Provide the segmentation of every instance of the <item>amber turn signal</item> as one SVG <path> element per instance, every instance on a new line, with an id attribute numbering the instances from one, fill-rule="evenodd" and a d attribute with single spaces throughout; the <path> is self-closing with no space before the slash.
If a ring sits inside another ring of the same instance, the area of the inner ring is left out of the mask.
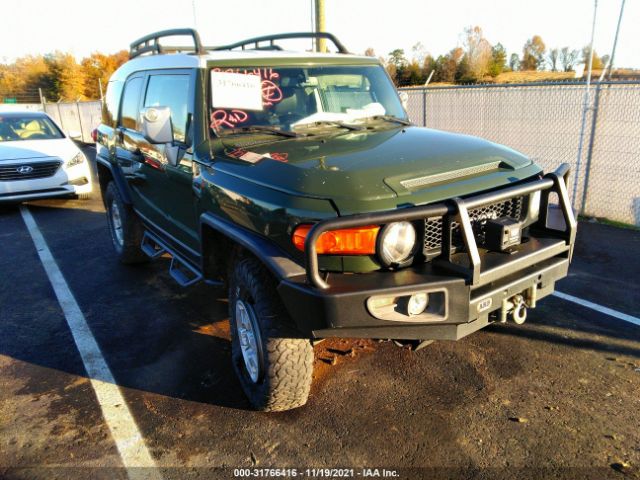
<path id="1" fill-rule="evenodd" d="M 381 227 L 374 225 L 361 227 L 328 231 L 321 234 L 316 243 L 317 254 L 350 255 L 373 255 L 376 251 L 376 241 L 378 232 Z M 307 236 L 313 225 L 309 224 L 303 224 L 296 227 L 292 237 L 295 247 L 304 252 L 304 247 Z"/>

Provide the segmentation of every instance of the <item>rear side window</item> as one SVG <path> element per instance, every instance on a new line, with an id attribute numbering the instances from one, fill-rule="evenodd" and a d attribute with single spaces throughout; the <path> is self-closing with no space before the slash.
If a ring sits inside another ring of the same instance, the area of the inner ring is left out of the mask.
<path id="1" fill-rule="evenodd" d="M 119 102 L 121 97 L 124 83 L 120 81 L 110 81 L 108 84 L 104 102 L 103 105 L 103 123 L 112 127 L 115 127 L 117 122 L 117 115 Z"/>
<path id="2" fill-rule="evenodd" d="M 189 88 L 190 76 L 186 74 L 161 74 L 150 76 L 145 97 L 144 107 L 157 107 L 161 106 L 170 108 L 173 130 L 174 140 L 181 142 L 185 142 L 187 132 Z"/>
<path id="3" fill-rule="evenodd" d="M 126 128 L 134 130 L 138 130 L 139 105 L 142 82 L 142 78 L 136 77 L 128 81 L 125 86 L 122 103 L 120 125 Z"/>

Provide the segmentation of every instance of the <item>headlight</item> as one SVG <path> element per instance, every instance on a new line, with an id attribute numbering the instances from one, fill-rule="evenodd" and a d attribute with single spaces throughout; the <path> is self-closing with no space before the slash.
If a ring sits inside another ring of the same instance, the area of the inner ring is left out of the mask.
<path id="1" fill-rule="evenodd" d="M 414 252 L 416 241 L 416 232 L 412 224 L 408 222 L 395 222 L 387 225 L 381 230 L 378 239 L 378 255 L 380 259 L 385 266 L 389 266 L 401 264 L 405 262 L 411 257 Z"/>
<path id="2" fill-rule="evenodd" d="M 66 163 L 66 168 L 70 168 L 74 166 L 78 165 L 84 162 L 86 159 L 83 153 L 79 152 L 79 153 Z"/>

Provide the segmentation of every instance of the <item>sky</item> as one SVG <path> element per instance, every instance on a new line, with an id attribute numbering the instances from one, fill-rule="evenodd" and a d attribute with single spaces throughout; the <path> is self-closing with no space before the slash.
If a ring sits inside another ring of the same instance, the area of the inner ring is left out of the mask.
<path id="1" fill-rule="evenodd" d="M 42 54 L 57 50 L 70 52 L 80 58 L 94 51 L 110 53 L 127 48 L 130 42 L 150 32 L 171 28 L 196 26 L 205 44 L 218 45 L 259 35 L 292 31 L 308 31 L 311 27 L 312 0 L 109 0 L 98 2 L 75 0 L 31 0 L 27 2 L 1 0 L 3 23 L 0 33 L 0 61 L 11 61 L 17 57 L 29 54 Z M 436 56 L 462 44 L 462 30 L 468 26 L 480 26 L 490 43 L 502 43 L 510 54 L 515 52 L 521 55 L 523 43 L 536 33 L 542 37 L 548 48 L 568 46 L 579 49 L 590 42 L 594 0 L 438 0 L 397 0 L 393 2 L 373 0 L 326 0 L 326 29 L 338 36 L 351 52 L 362 53 L 371 46 L 378 56 L 387 56 L 394 48 L 403 48 L 409 57 L 412 46 L 421 41 L 428 53 Z M 640 42 L 632 30 L 640 26 L 640 0 L 627 0 L 615 58 L 616 67 L 640 68 Z M 600 56 L 611 52 L 621 0 L 598 0 L 595 48 Z"/>

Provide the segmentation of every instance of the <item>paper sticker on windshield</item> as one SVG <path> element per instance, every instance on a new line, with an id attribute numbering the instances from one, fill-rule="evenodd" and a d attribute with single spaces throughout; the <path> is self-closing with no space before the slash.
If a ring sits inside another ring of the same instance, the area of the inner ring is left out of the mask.
<path id="1" fill-rule="evenodd" d="M 257 75 L 249 75 L 237 73 L 211 71 L 211 92 L 212 106 L 215 108 L 221 108 L 250 110 L 259 111 L 263 110 L 261 77 Z"/>

